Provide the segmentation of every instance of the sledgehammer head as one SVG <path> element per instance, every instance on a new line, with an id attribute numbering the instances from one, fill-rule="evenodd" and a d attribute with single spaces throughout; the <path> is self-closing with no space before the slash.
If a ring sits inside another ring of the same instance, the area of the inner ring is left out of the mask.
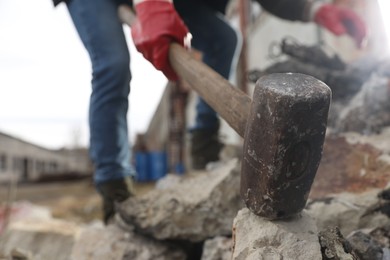
<path id="1" fill-rule="evenodd" d="M 321 159 L 331 97 L 331 90 L 326 84 L 310 76 L 292 73 L 277 73 L 260 78 L 256 85 L 253 97 L 251 112 L 247 122 L 244 144 L 241 177 L 241 196 L 250 210 L 257 215 L 270 219 L 280 219 L 289 217 L 302 211 L 305 206 Z"/>

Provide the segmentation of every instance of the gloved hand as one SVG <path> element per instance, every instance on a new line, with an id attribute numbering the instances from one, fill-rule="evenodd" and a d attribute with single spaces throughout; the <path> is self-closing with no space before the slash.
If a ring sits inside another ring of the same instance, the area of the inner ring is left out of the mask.
<path id="1" fill-rule="evenodd" d="M 324 27 L 333 33 L 338 36 L 343 34 L 347 34 L 351 36 L 354 40 L 356 44 L 359 48 L 362 47 L 363 42 L 366 36 L 366 28 L 365 24 L 361 18 L 353 11 L 349 9 L 345 8 L 332 4 L 322 4 L 315 10 L 313 20 L 318 24 Z"/>
<path id="2" fill-rule="evenodd" d="M 175 10 L 173 5 L 170 1 L 147 0 L 135 5 L 135 9 L 137 14 L 137 19 L 132 28 L 132 35 L 134 43 L 138 51 L 142 53 L 144 57 L 152 63 L 156 69 L 161 70 L 169 80 L 177 80 L 178 78 L 171 66 L 169 60 L 169 46 L 171 42 L 176 42 L 184 46 L 184 38 L 187 34 L 188 30 L 186 26 Z"/>

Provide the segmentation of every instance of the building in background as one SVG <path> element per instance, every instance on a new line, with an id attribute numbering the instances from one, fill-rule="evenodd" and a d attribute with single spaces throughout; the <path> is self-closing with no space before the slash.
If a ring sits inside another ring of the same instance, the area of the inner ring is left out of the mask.
<path id="1" fill-rule="evenodd" d="M 52 150 L 41 147 L 4 133 L 0 133 L 0 182 L 12 180 L 23 181 L 34 181 L 54 179 L 62 179 L 66 178 L 87 176 L 92 174 L 92 166 L 88 156 L 87 150 L 83 148 L 77 149 L 70 149 Z"/>

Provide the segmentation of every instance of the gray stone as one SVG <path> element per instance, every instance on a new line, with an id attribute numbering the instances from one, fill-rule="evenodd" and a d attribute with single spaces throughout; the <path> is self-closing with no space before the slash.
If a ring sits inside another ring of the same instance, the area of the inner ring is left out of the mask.
<path id="1" fill-rule="evenodd" d="M 322 259 L 325 260 L 355 260 L 359 259 L 353 251 L 351 246 L 347 240 L 343 236 L 340 231 L 337 227 L 331 227 L 324 230 L 319 233 L 319 239 L 323 256 Z"/>
<path id="2" fill-rule="evenodd" d="M 367 136 L 351 132 L 340 135 L 336 134 L 329 134 L 325 141 L 324 149 L 322 159 L 315 178 L 310 194 L 310 198 L 323 198 L 336 193 L 348 192 L 359 193 L 370 190 L 374 188 L 382 188 L 386 186 L 390 179 L 390 163 L 385 163 L 385 157 L 389 156 L 390 144 L 390 131 L 386 130 L 380 134 Z"/>
<path id="3" fill-rule="evenodd" d="M 367 144 L 371 145 L 380 151 L 384 154 L 390 154 L 390 127 L 384 127 L 380 133 L 371 135 L 362 135 L 358 133 L 354 132 L 349 132 L 341 134 L 346 138 L 347 142 L 353 145 L 354 144 Z"/>
<path id="4" fill-rule="evenodd" d="M 390 260 L 390 249 L 388 248 L 384 248 L 382 249 L 384 254 L 383 255 L 383 259 L 381 260 Z"/>
<path id="5" fill-rule="evenodd" d="M 183 251 L 167 243 L 144 237 L 133 232 L 126 232 L 115 225 L 111 225 L 107 227 L 89 227 L 84 229 L 79 236 L 77 242 L 74 247 L 70 259 L 75 260 L 85 260 L 89 259 L 98 260 L 128 260 L 132 259 L 147 260 L 185 260 L 186 256 Z"/>
<path id="6" fill-rule="evenodd" d="M 175 180 L 174 185 L 161 185 L 166 188 L 154 190 L 142 196 L 130 198 L 119 205 L 119 212 L 124 221 L 130 225 L 134 225 L 136 229 L 145 234 L 150 235 L 158 239 L 180 239 L 195 242 L 204 240 L 210 237 L 221 235 L 230 235 L 233 220 L 238 210 L 244 206 L 239 195 L 240 164 L 236 158 L 219 167 L 211 172 L 199 172 L 195 174 L 190 174 L 179 181 Z"/>
<path id="7" fill-rule="evenodd" d="M 101 224 L 82 227 L 72 223 L 61 220 L 53 219 L 47 219 L 40 221 L 36 219 L 32 220 L 28 219 L 12 223 L 5 234 L 1 236 L 0 245 L 0 255 L 8 256 L 12 259 L 41 260 L 45 259 L 68 260 L 124 260 L 128 259 L 151 260 L 185 260 L 186 256 L 185 252 L 176 246 L 166 242 L 157 241 L 151 238 L 147 238 L 130 231 L 124 231 L 115 225 L 111 225 L 106 227 Z"/>
<path id="8" fill-rule="evenodd" d="M 374 239 L 371 236 L 360 231 L 356 231 L 349 235 L 347 239 L 353 248 L 360 260 L 382 260 L 384 254 L 380 244 Z"/>
<path id="9" fill-rule="evenodd" d="M 68 260 L 73 247 L 80 231 L 80 227 L 73 223 L 55 219 L 25 219 L 17 221 L 11 223 L 5 233 L 0 238 L 0 254 L 7 255 L 12 255 L 16 252 L 24 252 L 24 254 L 30 256 L 26 259 L 45 259 Z"/>
<path id="10" fill-rule="evenodd" d="M 214 237 L 216 238 L 206 240 L 203 247 L 203 251 L 201 260 L 231 260 L 232 256 L 232 239 L 229 237 Z"/>
<path id="11" fill-rule="evenodd" d="M 390 96 L 389 77 L 376 74 L 373 74 L 363 86 L 359 93 L 357 93 L 351 101 L 341 110 L 340 115 L 335 127 L 339 132 L 348 131 L 355 131 L 364 134 L 371 134 L 379 132 L 381 128 L 390 125 L 390 104 L 389 100 Z"/>
<path id="12" fill-rule="evenodd" d="M 233 260 L 240 260 L 276 259 L 293 260 L 318 260 L 322 259 L 320 246 L 317 234 L 317 228 L 314 221 L 305 211 L 300 215 L 288 220 L 280 221 L 268 221 L 250 212 L 248 208 L 240 210 L 234 221 L 233 232 Z"/>
<path id="13" fill-rule="evenodd" d="M 306 207 L 307 211 L 315 220 L 319 230 L 323 230 L 329 227 L 338 227 L 343 235 L 349 235 L 353 230 L 368 228 L 374 228 L 388 223 L 388 217 L 381 213 L 365 215 L 366 209 L 378 203 L 377 193 L 381 190 L 377 189 L 375 189 L 360 194 L 348 193 L 337 194 L 327 198 L 310 201 Z"/>

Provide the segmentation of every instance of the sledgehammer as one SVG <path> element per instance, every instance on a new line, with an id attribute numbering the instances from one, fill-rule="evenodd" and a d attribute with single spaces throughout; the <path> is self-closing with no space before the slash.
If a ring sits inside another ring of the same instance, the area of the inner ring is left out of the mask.
<path id="1" fill-rule="evenodd" d="M 192 58 L 188 51 L 177 44 L 171 44 L 169 57 L 172 66 L 178 75 L 190 85 L 244 140 L 241 176 L 241 197 L 252 212 L 267 219 L 278 219 L 290 217 L 302 211 L 305 205 L 321 159 L 331 96 L 331 90 L 326 84 L 310 76 L 290 73 L 273 74 L 260 78 L 256 85 L 252 99 L 246 94 L 233 86 L 221 76 L 206 65 Z M 121 8 L 119 14 L 127 24 L 132 25 L 129 11 Z"/>

